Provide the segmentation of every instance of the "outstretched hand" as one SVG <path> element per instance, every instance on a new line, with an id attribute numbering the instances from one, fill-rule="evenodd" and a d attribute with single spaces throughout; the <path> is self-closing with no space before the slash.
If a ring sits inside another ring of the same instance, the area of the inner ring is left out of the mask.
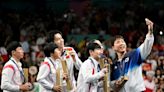
<path id="1" fill-rule="evenodd" d="M 148 26 L 148 30 L 152 35 L 153 31 L 153 25 L 154 23 L 150 20 L 147 18 L 145 18 L 146 25 Z"/>

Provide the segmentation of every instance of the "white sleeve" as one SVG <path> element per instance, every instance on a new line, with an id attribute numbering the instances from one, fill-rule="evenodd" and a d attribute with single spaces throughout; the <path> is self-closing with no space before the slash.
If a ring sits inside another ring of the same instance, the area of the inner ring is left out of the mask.
<path id="1" fill-rule="evenodd" d="M 141 44 L 139 48 L 140 50 L 141 57 L 144 61 L 149 54 L 150 54 L 154 41 L 154 35 L 152 34 L 153 35 L 148 34 L 147 33 L 146 38 L 142 44 Z"/>
<path id="2" fill-rule="evenodd" d="M 81 66 L 82 62 L 78 56 L 78 55 L 74 49 L 73 48 L 73 52 L 75 52 L 75 58 L 76 62 L 75 60 L 74 64 L 77 70 L 78 69 L 79 70 Z"/>
<path id="3" fill-rule="evenodd" d="M 16 85 L 11 83 L 13 75 L 14 75 L 14 70 L 10 68 L 4 68 L 2 71 L 2 75 L 1 84 L 1 88 L 2 90 L 13 91 L 19 91 L 20 89 L 19 90 L 19 85 Z"/>
<path id="4" fill-rule="evenodd" d="M 47 89 L 52 90 L 52 89 L 54 85 L 54 84 L 51 83 L 46 80 L 46 77 L 47 79 L 49 72 L 50 74 L 50 67 L 48 65 L 45 64 L 41 65 L 41 66 L 39 70 L 39 72 L 37 76 L 37 80 L 43 87 Z"/>
<path id="5" fill-rule="evenodd" d="M 82 70 L 82 74 L 84 77 L 86 83 L 93 83 L 100 79 L 101 78 L 105 75 L 102 71 L 92 74 L 93 71 L 95 72 L 95 68 L 94 71 L 92 67 L 90 66 L 92 65 L 86 65 L 86 63 L 83 67 L 82 66 L 80 70 Z"/>

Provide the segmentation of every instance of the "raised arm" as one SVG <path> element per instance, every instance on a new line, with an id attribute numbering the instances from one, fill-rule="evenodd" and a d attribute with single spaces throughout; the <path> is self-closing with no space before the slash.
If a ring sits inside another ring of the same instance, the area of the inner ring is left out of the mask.
<path id="1" fill-rule="evenodd" d="M 150 54 L 154 41 L 153 28 L 153 22 L 146 18 L 145 19 L 146 24 L 148 27 L 148 34 L 147 32 L 146 39 L 144 41 L 140 46 L 141 47 L 139 47 L 142 60 L 145 60 L 148 55 Z"/>
<path id="2" fill-rule="evenodd" d="M 78 69 L 79 70 L 81 66 L 82 62 L 78 56 L 78 55 L 74 49 L 73 50 L 74 54 L 75 52 L 75 60 L 74 64 L 77 70 Z"/>
<path id="3" fill-rule="evenodd" d="M 78 55 L 74 49 L 75 48 L 69 47 L 65 47 L 65 48 L 67 51 L 66 50 L 67 54 L 71 55 L 73 62 L 74 66 L 75 64 L 76 69 L 78 69 L 79 70 L 81 66 L 82 62 L 78 56 Z"/>

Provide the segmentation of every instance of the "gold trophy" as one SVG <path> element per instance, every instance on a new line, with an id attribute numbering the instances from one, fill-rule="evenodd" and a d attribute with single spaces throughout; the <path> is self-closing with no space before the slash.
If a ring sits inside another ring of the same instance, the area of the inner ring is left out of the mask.
<path id="1" fill-rule="evenodd" d="M 68 74 L 69 75 L 69 74 L 67 66 L 66 60 L 61 60 L 62 68 L 63 68 L 63 72 Z M 67 90 L 72 90 L 73 89 L 71 81 L 68 75 L 68 79 L 66 80 L 67 86 Z"/>
<path id="2" fill-rule="evenodd" d="M 104 77 L 103 84 L 103 86 L 104 92 L 110 92 L 110 87 L 109 83 L 110 83 L 108 79 L 109 78 L 110 72 L 108 72 L 107 72 Z M 110 61 L 112 60 L 106 57 L 104 58 L 100 58 L 100 65 L 101 69 L 106 67 L 107 69 L 108 67 L 108 71 L 109 71 L 109 68 L 112 61 Z"/>
<path id="3" fill-rule="evenodd" d="M 117 83 L 114 85 L 116 85 L 115 92 L 118 92 L 120 89 L 121 91 L 121 89 L 128 80 L 128 77 L 126 76 L 121 76 L 121 77 L 118 81 L 117 79 Z"/>

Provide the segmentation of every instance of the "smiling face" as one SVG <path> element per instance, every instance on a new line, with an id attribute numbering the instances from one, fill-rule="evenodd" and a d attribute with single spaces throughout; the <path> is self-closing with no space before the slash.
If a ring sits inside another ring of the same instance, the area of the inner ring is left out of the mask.
<path id="1" fill-rule="evenodd" d="M 54 33 L 54 43 L 57 44 L 57 45 L 59 48 L 63 48 L 64 46 L 64 39 L 63 39 L 61 34 L 60 33 L 56 33 L 55 35 Z"/>
<path id="2" fill-rule="evenodd" d="M 113 49 L 118 53 L 122 53 L 126 52 L 127 46 L 123 38 L 118 38 L 114 41 L 113 45 Z"/>

